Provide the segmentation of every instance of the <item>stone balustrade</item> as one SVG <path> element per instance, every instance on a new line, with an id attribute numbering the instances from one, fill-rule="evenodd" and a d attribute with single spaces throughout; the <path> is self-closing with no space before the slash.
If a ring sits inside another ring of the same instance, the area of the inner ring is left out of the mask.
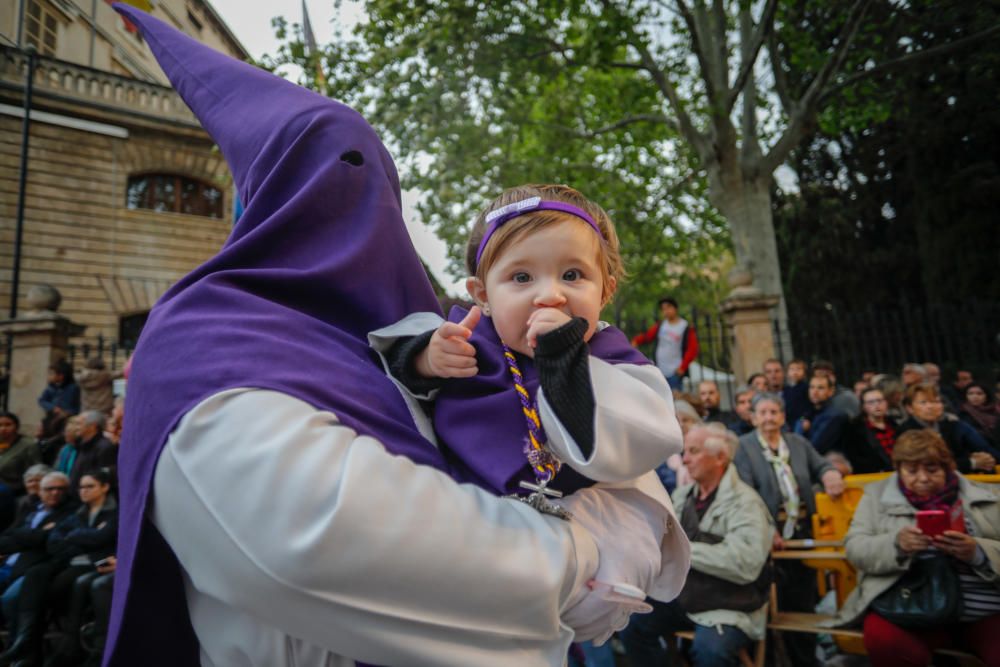
<path id="1" fill-rule="evenodd" d="M 48 94 L 69 101 L 79 101 L 113 110 L 126 111 L 143 115 L 159 120 L 167 120 L 195 127 L 201 127 L 192 113 L 173 89 L 153 83 L 146 82 L 47 57 L 39 57 L 36 65 L 34 89 L 36 95 Z M 0 47 L 0 83 L 6 87 L 23 87 L 28 64 L 27 55 L 11 47 Z"/>

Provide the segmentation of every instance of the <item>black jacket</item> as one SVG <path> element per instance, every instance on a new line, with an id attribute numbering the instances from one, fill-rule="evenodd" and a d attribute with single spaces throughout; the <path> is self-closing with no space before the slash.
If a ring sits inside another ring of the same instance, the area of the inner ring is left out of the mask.
<path id="1" fill-rule="evenodd" d="M 888 454 L 881 445 L 873 432 L 867 427 L 865 415 L 861 415 L 850 420 L 843 434 L 840 449 L 850 463 L 855 474 L 861 474 L 893 471 L 894 467 Z M 886 422 L 899 434 L 899 428 L 892 419 L 887 417 Z"/>
<path id="2" fill-rule="evenodd" d="M 88 441 L 77 444 L 78 454 L 69 475 L 71 482 L 71 488 L 74 494 L 78 488 L 81 477 L 88 472 L 107 467 L 112 476 L 112 488 L 116 489 L 116 480 L 118 447 L 102 436 L 98 435 Z"/>
<path id="3" fill-rule="evenodd" d="M 13 582 L 31 567 L 42 562 L 49 560 L 50 555 L 47 549 L 48 537 L 56 525 L 74 512 L 77 506 L 67 497 L 63 503 L 52 510 L 39 524 L 37 528 L 31 528 L 32 522 L 41 509 L 28 514 L 20 524 L 13 526 L 0 534 L 0 554 L 7 556 L 16 553 L 20 554 L 12 569 L 8 583 Z"/>
<path id="4" fill-rule="evenodd" d="M 986 452 L 991 454 L 1000 462 L 1000 455 L 989 447 L 987 442 L 967 424 L 957 421 L 942 419 L 938 424 L 939 433 L 947 444 L 955 460 L 959 471 L 965 474 L 973 473 L 970 457 L 973 452 Z M 907 432 L 905 431 L 926 428 L 918 421 L 912 415 L 900 424 L 899 433 Z"/>
<path id="5" fill-rule="evenodd" d="M 86 554 L 94 562 L 115 554 L 117 544 L 118 506 L 113 496 L 108 496 L 103 507 L 95 516 L 93 520 L 89 520 L 89 508 L 84 505 L 64 519 L 51 531 L 48 537 L 47 547 L 49 554 L 63 565 L 67 565 L 76 556 Z"/>

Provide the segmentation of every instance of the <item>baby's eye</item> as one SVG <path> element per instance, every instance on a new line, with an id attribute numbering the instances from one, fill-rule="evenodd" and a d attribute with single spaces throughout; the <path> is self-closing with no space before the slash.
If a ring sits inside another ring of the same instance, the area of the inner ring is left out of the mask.
<path id="1" fill-rule="evenodd" d="M 582 275 L 580 271 L 576 269 L 572 269 L 565 272 L 561 278 L 565 281 L 575 281 L 581 279 Z"/>
<path id="2" fill-rule="evenodd" d="M 521 283 L 526 283 L 530 281 L 530 275 L 524 272 L 518 272 L 513 275 L 512 278 L 514 282 Z"/>

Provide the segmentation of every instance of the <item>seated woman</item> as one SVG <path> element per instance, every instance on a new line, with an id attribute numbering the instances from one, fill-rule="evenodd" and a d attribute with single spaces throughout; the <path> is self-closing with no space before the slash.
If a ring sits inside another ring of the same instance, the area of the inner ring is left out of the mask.
<path id="1" fill-rule="evenodd" d="M 20 433 L 20 421 L 14 413 L 3 411 L 0 415 L 0 531 L 13 524 L 16 514 L 17 498 L 25 493 L 22 476 L 29 467 L 40 461 L 37 447 L 32 439 Z"/>
<path id="2" fill-rule="evenodd" d="M 974 382 L 965 387 L 963 391 L 964 395 L 959 416 L 961 420 L 970 426 L 994 448 L 1000 447 L 1000 404 L 994 398 L 989 388 L 984 383 Z"/>
<path id="3" fill-rule="evenodd" d="M 974 653 L 988 665 L 1000 665 L 1000 586 L 1000 500 L 988 487 L 968 481 L 957 470 L 951 451 L 940 435 L 929 430 L 912 430 L 899 437 L 892 454 L 896 472 L 886 479 L 868 486 L 856 510 L 846 538 L 846 555 L 858 572 L 858 584 L 837 616 L 836 625 L 847 625 L 863 621 L 865 647 L 873 665 L 929 665 L 933 650 L 954 646 Z M 919 629 L 904 629 L 869 609 L 876 597 L 892 588 L 921 555 L 935 549 L 947 555 L 959 578 L 962 612 L 950 625 Z M 916 513 L 920 510 L 943 510 L 953 517 L 953 526 L 965 530 L 948 530 L 931 538 L 916 527 Z"/>
<path id="4" fill-rule="evenodd" d="M 931 383 L 919 383 L 909 387 L 904 395 L 903 404 L 909 416 L 899 427 L 899 434 L 916 429 L 929 429 L 939 433 L 949 448 L 959 471 L 965 474 L 973 472 L 993 472 L 1000 456 L 975 430 L 966 423 L 949 418 L 945 418 L 943 405 L 938 388 Z"/>
<path id="5" fill-rule="evenodd" d="M 756 429 L 740 438 L 739 447 L 733 462 L 741 478 L 758 492 L 770 512 L 777 527 L 773 540 L 774 549 L 781 549 L 785 539 L 803 539 L 812 537 L 811 517 L 816 511 L 813 485 L 820 484 L 829 495 L 836 497 L 844 492 L 843 476 L 816 451 L 810 442 L 801 436 L 782 432 L 785 421 L 784 401 L 777 393 L 758 393 L 753 399 L 751 418 Z M 779 607 L 785 610 L 812 612 L 818 600 L 815 572 L 797 561 L 783 560 L 776 563 L 775 574 L 778 584 Z M 792 662 L 796 667 L 815 664 L 815 635 L 789 635 L 784 639 Z"/>

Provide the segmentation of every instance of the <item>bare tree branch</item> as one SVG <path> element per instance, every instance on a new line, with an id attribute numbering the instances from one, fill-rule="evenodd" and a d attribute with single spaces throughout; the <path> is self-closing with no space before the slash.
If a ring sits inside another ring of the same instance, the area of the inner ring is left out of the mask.
<path id="1" fill-rule="evenodd" d="M 828 100 L 834 94 L 864 79 L 883 75 L 888 72 L 906 68 L 914 64 L 946 55 L 956 51 L 962 50 L 1000 33 L 1000 24 L 969 36 L 941 45 L 910 53 L 906 55 L 880 64 L 868 70 L 855 73 L 840 81 L 824 90 L 819 99 L 821 104 Z"/>
<path id="2" fill-rule="evenodd" d="M 757 99 L 756 81 L 751 68 L 748 72 L 744 82 L 743 105 L 741 117 L 741 127 L 742 143 L 741 158 L 745 172 L 755 170 L 761 155 L 761 151 L 758 138 L 756 113 Z M 754 49 L 759 49 L 759 44 L 753 44 L 755 30 L 749 5 L 744 5 L 739 11 L 739 24 L 741 51 L 741 59 L 745 61 L 756 58 L 756 52 L 750 53 Z M 733 90 L 734 98 L 738 90 Z"/>
<path id="3" fill-rule="evenodd" d="M 774 88 L 777 95 L 787 116 L 792 117 L 796 110 L 795 105 L 795 101 L 791 98 L 787 75 L 780 63 L 778 56 L 778 43 L 775 33 L 772 31 L 767 35 L 769 58 L 774 80 Z"/>
<path id="4" fill-rule="evenodd" d="M 678 123 L 674 120 L 662 114 L 637 114 L 637 115 L 625 117 L 615 122 L 594 130 L 580 134 L 587 138 L 591 138 L 637 123 L 641 123 L 645 122 L 659 124 L 666 124 L 678 130 Z"/>
<path id="5" fill-rule="evenodd" d="M 698 21 L 684 0 L 676 0 L 679 11 L 691 35 L 692 50 L 698 61 L 703 81 L 706 87 L 706 94 L 710 104 L 714 104 L 717 99 L 718 92 L 711 58 L 703 43 L 703 39 L 708 31 L 704 23 Z M 699 12 L 701 11 L 699 3 Z"/>
<path id="6" fill-rule="evenodd" d="M 715 62 L 717 70 L 714 74 L 720 94 L 728 96 L 729 57 L 727 36 L 728 32 L 728 20 L 724 0 L 713 0 L 712 11 L 714 22 L 714 30 Z M 712 102 L 724 102 L 724 98 Z"/>
<path id="7" fill-rule="evenodd" d="M 556 123 L 552 123 L 541 121 L 526 121 L 522 124 L 550 128 L 580 138 L 589 139 L 638 123 L 647 123 L 664 124 L 678 130 L 678 123 L 674 119 L 662 114 L 638 114 L 625 117 L 615 122 L 593 130 L 583 130 Z"/>
<path id="8" fill-rule="evenodd" d="M 762 13 L 759 23 L 750 43 L 750 49 L 744 48 L 741 59 L 741 68 L 732 86 L 729 90 L 728 98 L 725 105 L 725 112 L 728 116 L 732 111 L 739 96 L 755 66 L 761 48 L 765 40 L 772 33 L 774 16 L 777 5 L 777 0 L 768 0 Z M 741 14 L 745 11 L 748 15 L 750 10 L 748 6 L 741 10 Z M 747 45 L 743 43 L 743 48 Z"/>
<path id="9" fill-rule="evenodd" d="M 672 110 L 677 117 L 677 127 L 683 138 L 690 144 L 706 164 L 716 159 L 710 149 L 709 141 L 695 126 L 676 89 L 670 82 L 662 68 L 660 68 L 641 35 L 637 32 L 635 24 L 630 24 L 628 28 L 629 37 L 628 42 L 638 53 L 644 69 L 648 72 L 654 83 L 667 100 Z M 619 11 L 612 0 L 602 0 L 606 9 L 620 15 Z"/>
<path id="10" fill-rule="evenodd" d="M 814 120 L 820 96 L 830 79 L 841 67 L 871 0 L 856 0 L 847 17 L 838 38 L 834 50 L 796 104 L 795 113 L 790 117 L 785 131 L 765 157 L 760 167 L 766 173 L 771 173 L 779 165 L 802 139 L 806 125 Z"/>

